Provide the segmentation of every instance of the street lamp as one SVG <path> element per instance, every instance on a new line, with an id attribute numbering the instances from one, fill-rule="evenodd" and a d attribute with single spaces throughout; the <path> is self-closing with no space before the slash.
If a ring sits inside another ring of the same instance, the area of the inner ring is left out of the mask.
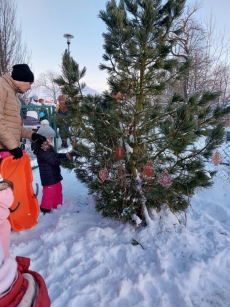
<path id="1" fill-rule="evenodd" d="M 72 38 L 74 38 L 74 36 L 70 34 L 66 34 L 62 35 L 66 38 L 67 38 L 68 52 L 69 54 L 69 46 Z"/>

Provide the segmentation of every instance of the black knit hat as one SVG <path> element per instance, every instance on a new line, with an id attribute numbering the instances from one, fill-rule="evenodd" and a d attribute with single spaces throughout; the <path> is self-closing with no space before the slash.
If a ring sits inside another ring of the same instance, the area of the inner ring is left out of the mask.
<path id="1" fill-rule="evenodd" d="M 34 82 L 34 76 L 32 72 L 27 64 L 17 64 L 13 66 L 13 70 L 11 75 L 14 80 L 26 82 Z"/>

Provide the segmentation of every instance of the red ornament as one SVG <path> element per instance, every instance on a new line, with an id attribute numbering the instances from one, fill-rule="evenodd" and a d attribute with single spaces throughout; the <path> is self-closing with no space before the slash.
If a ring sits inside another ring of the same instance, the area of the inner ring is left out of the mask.
<path id="1" fill-rule="evenodd" d="M 133 133 L 134 122 L 130 124 L 128 132 L 129 135 L 132 135 Z"/>
<path id="2" fill-rule="evenodd" d="M 99 183 L 103 183 L 103 181 L 99 178 L 99 174 L 98 177 L 98 181 Z"/>
<path id="3" fill-rule="evenodd" d="M 212 163 L 216 166 L 222 162 L 222 158 L 220 152 L 219 154 L 218 149 L 213 156 L 212 159 Z"/>
<path id="4" fill-rule="evenodd" d="M 118 94 L 112 94 L 112 98 L 116 99 L 117 103 L 121 103 L 122 101 L 123 96 L 122 96 L 121 92 L 116 93 Z"/>
<path id="5" fill-rule="evenodd" d="M 230 127 L 230 117 L 228 114 L 225 118 L 225 127 Z"/>
<path id="6" fill-rule="evenodd" d="M 118 158 L 123 158 L 124 156 L 124 150 L 122 146 L 120 144 L 117 148 L 115 153 Z"/>
<path id="7" fill-rule="evenodd" d="M 165 171 L 160 177 L 158 181 L 158 184 L 159 182 L 162 186 L 166 187 L 171 185 L 171 178 L 169 174 L 167 174 L 169 173 Z"/>
<path id="8" fill-rule="evenodd" d="M 144 169 L 143 173 L 142 174 L 148 177 L 150 177 L 154 175 L 155 173 L 153 165 L 151 161 L 148 161 L 145 166 Z"/>
<path id="9" fill-rule="evenodd" d="M 98 177 L 98 181 L 101 183 L 103 183 L 108 177 L 108 171 L 105 167 L 103 170 L 99 171 Z"/>

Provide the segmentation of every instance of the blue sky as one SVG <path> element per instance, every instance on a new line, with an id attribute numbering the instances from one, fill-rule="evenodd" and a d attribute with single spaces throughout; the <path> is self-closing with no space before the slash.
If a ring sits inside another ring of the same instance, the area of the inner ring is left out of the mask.
<path id="1" fill-rule="evenodd" d="M 106 0 L 15 0 L 18 4 L 18 20 L 21 24 L 22 28 L 23 36 L 28 48 L 32 53 L 32 63 L 35 76 L 50 69 L 59 72 L 60 68 L 62 54 L 67 47 L 66 38 L 62 37 L 66 32 L 74 35 L 70 45 L 70 49 L 72 57 L 79 63 L 80 68 L 86 66 L 87 70 L 86 76 L 84 80 L 90 87 L 101 92 L 106 86 L 106 80 L 107 74 L 99 70 L 98 66 L 102 60 L 103 48 L 102 50 L 103 41 L 102 34 L 105 29 L 103 22 L 97 17 L 100 9 L 104 9 Z"/>
<path id="2" fill-rule="evenodd" d="M 61 55 L 67 47 L 66 39 L 62 36 L 66 33 L 74 35 L 70 46 L 71 54 L 81 67 L 86 66 L 87 70 L 86 76 L 83 81 L 90 87 L 101 92 L 107 87 L 106 83 L 107 73 L 99 70 L 98 66 L 102 61 L 103 47 L 102 49 L 103 42 L 102 33 L 105 32 L 105 25 L 98 17 L 99 11 L 104 9 L 107 0 L 16 0 L 18 7 L 18 20 L 21 24 L 22 29 L 23 39 L 27 44 L 28 50 L 32 51 L 32 67 L 36 77 L 41 73 L 51 69 L 60 73 Z M 210 16 L 211 10 L 216 20 L 217 26 L 221 29 L 225 27 L 230 29 L 230 20 L 229 16 L 230 8 L 230 0 L 202 0 L 203 6 L 200 12 L 201 19 Z M 193 0 L 187 1 L 193 3 Z"/>

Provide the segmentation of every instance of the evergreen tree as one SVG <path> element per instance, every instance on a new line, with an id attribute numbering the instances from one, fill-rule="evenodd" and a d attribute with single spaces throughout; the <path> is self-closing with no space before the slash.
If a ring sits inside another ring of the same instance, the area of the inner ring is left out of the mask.
<path id="1" fill-rule="evenodd" d="M 183 11 L 185 0 L 121 0 L 118 5 L 115 0 L 107 1 L 105 11 L 100 11 L 99 17 L 104 21 L 107 27 L 107 32 L 103 34 L 105 54 L 103 56 L 105 63 L 100 65 L 100 69 L 108 71 L 109 76 L 108 80 L 110 91 L 104 93 L 103 97 L 82 97 L 76 126 L 81 128 L 78 135 L 78 142 L 73 154 L 74 158 L 69 167 L 74 168 L 77 176 L 82 182 L 86 183 L 91 193 L 97 194 L 97 202 L 96 207 L 104 216 L 127 221 L 141 219 L 143 223 L 149 221 L 149 209 L 159 209 L 166 204 L 170 210 L 174 213 L 186 210 L 189 205 L 189 198 L 197 187 L 210 187 L 212 183 L 206 171 L 206 162 L 210 160 L 214 150 L 222 140 L 224 131 L 221 121 L 222 117 L 230 112 L 229 108 L 223 109 L 218 106 L 213 110 L 209 107 L 209 102 L 215 99 L 220 93 L 194 93 L 189 97 L 183 97 L 175 93 L 168 95 L 168 100 L 162 100 L 162 96 L 167 84 L 173 85 L 178 79 L 183 78 L 189 66 L 189 59 L 185 61 L 173 57 L 171 51 L 177 43 L 177 39 L 170 39 L 172 28 L 175 37 L 180 35 L 182 28 L 176 28 L 175 24 Z M 197 147 L 197 143 L 200 137 L 210 135 L 205 145 Z M 72 88 L 67 86 L 66 95 Z"/>
<path id="2" fill-rule="evenodd" d="M 80 106 L 80 102 L 83 97 L 82 91 L 86 85 L 84 82 L 80 82 L 83 77 L 85 76 L 86 72 L 86 66 L 80 71 L 79 64 L 72 58 L 66 49 L 62 57 L 62 62 L 61 69 L 62 75 L 58 78 L 53 81 L 60 86 L 63 95 L 64 93 L 67 97 L 66 103 L 68 110 L 68 116 L 63 117 L 55 116 L 54 119 L 59 126 L 69 127 L 71 129 L 66 133 L 66 137 L 69 137 L 73 139 L 73 143 L 76 147 L 77 139 L 77 133 L 78 135 L 80 130 L 81 124 L 81 118 L 79 110 Z"/>

